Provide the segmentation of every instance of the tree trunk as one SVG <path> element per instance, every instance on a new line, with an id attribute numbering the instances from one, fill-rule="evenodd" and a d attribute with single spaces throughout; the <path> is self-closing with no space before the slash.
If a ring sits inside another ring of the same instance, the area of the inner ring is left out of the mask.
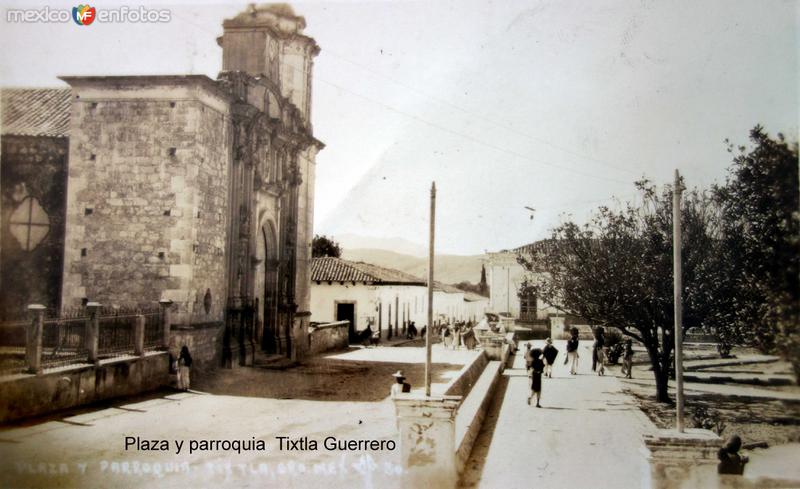
<path id="1" fill-rule="evenodd" d="M 646 345 L 656 383 L 656 398 L 658 402 L 671 404 L 672 402 L 668 394 L 669 364 L 665 368 L 662 364 L 657 345 Z"/>
<path id="2" fill-rule="evenodd" d="M 668 393 L 668 383 L 669 379 L 668 370 L 662 370 L 658 372 L 655 372 L 656 386 L 656 397 L 658 402 L 669 404 L 672 404 L 673 402 Z"/>

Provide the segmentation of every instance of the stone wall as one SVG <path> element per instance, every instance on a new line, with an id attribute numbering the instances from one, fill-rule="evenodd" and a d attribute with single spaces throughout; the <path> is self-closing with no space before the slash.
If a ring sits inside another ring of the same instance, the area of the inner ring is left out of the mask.
<path id="1" fill-rule="evenodd" d="M 471 362 L 463 367 L 456 377 L 445 387 L 444 395 L 463 396 L 468 396 L 473 386 L 479 378 L 489 362 L 488 355 L 483 351 Z"/>
<path id="2" fill-rule="evenodd" d="M 0 319 L 14 317 L 24 313 L 26 305 L 30 303 L 39 303 L 51 308 L 58 308 L 60 300 L 65 220 L 65 196 L 66 191 L 68 142 L 67 138 L 19 136 L 3 135 L 2 140 L 0 171 L 1 224 L 0 235 Z M 34 223 L 47 225 L 34 229 L 45 233 L 40 240 L 36 233 L 28 234 L 29 215 Z M 9 223 L 14 220 L 13 229 Z"/>
<path id="3" fill-rule="evenodd" d="M 130 77 L 64 78 L 73 88 L 70 145 L 63 303 L 76 306 L 84 297 L 103 303 L 140 304 L 169 299 L 176 303 L 173 321 L 179 324 L 195 320 L 212 321 L 221 319 L 227 293 L 225 283 L 225 240 L 227 225 L 228 153 L 229 121 L 225 118 L 230 106 L 224 96 L 216 92 L 214 82 L 206 77 L 188 76 L 184 77 Z"/>
<path id="4" fill-rule="evenodd" d="M 170 334 L 169 350 L 173 358 L 177 357 L 182 346 L 187 346 L 193 359 L 193 368 L 204 370 L 212 369 L 221 365 L 221 359 L 224 329 L 224 325 L 221 321 L 212 323 L 196 324 L 190 327 L 177 327 L 171 329 Z"/>
<path id="5" fill-rule="evenodd" d="M 326 351 L 346 349 L 349 343 L 348 337 L 349 321 L 340 321 L 338 322 L 322 324 L 310 327 L 308 335 L 308 354 L 318 354 Z"/>
<path id="6" fill-rule="evenodd" d="M 165 352 L 151 352 L 142 357 L 131 357 L 101 361 L 98 366 L 83 366 L 47 372 L 42 375 L 21 375 L 3 378 L 0 382 L 0 423 L 36 416 L 112 398 L 128 396 L 155 389 L 169 382 L 169 355 Z"/>

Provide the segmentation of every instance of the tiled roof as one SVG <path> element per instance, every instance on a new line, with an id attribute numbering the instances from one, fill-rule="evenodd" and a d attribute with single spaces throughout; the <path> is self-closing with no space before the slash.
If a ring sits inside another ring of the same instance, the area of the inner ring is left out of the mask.
<path id="1" fill-rule="evenodd" d="M 365 282 L 377 284 L 395 284 L 424 285 L 425 282 L 418 278 L 400 271 L 361 262 L 354 262 L 332 257 L 321 257 L 312 259 L 311 274 L 311 280 L 315 282 Z"/>
<path id="2" fill-rule="evenodd" d="M 71 89 L 23 88 L 0 89 L 0 134 L 7 135 L 41 136 L 68 137 L 71 96 Z"/>

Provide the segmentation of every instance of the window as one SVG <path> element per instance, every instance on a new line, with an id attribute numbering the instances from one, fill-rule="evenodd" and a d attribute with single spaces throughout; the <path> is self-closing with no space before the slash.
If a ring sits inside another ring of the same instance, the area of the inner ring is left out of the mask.
<path id="1" fill-rule="evenodd" d="M 9 219 L 9 229 L 11 234 L 18 242 L 21 248 L 26 251 L 30 251 L 37 247 L 45 238 L 49 231 L 50 225 L 48 216 L 36 198 L 27 196 L 12 213 Z"/>
<path id="2" fill-rule="evenodd" d="M 520 319 L 524 321 L 534 321 L 537 317 L 537 298 L 535 294 L 530 292 L 520 297 Z"/>

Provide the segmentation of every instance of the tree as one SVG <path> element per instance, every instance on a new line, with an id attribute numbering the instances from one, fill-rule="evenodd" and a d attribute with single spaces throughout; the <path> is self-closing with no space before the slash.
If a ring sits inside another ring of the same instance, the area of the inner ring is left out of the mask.
<path id="1" fill-rule="evenodd" d="M 489 297 L 489 289 L 487 281 L 486 274 L 485 265 L 482 264 L 481 272 L 481 276 L 479 284 L 479 294 L 483 296 Z"/>
<path id="2" fill-rule="evenodd" d="M 540 242 L 529 255 L 519 257 L 520 263 L 532 272 L 523 286 L 548 303 L 567 313 L 583 317 L 592 324 L 616 328 L 643 344 L 649 356 L 656 382 L 656 398 L 662 402 L 670 402 L 667 387 L 671 370 L 674 341 L 672 238 L 672 188 L 668 186 L 660 191 L 646 180 L 635 184 L 644 198 L 640 207 L 628 203 L 620 211 L 601 206 L 588 224 L 580 226 L 570 221 L 554 228 L 551 239 Z M 684 193 L 682 221 L 683 239 L 683 275 L 684 329 L 705 324 L 723 325 L 726 304 L 719 304 L 710 299 L 718 295 L 728 282 L 719 282 L 721 263 L 717 208 L 707 194 L 695 190 Z"/>
<path id="3" fill-rule="evenodd" d="M 342 250 L 339 244 L 332 239 L 324 235 L 315 235 L 312 241 L 312 256 L 316 258 L 319 257 L 330 257 L 341 258 Z"/>
<path id="4" fill-rule="evenodd" d="M 737 298 L 737 306 L 729 321 L 755 346 L 766 353 L 779 352 L 790 360 L 798 377 L 800 377 L 800 341 L 798 327 L 800 320 L 800 190 L 798 184 L 798 146 L 788 144 L 781 133 L 773 140 L 760 125 L 750 132 L 751 149 L 741 146 L 736 149 L 729 143 L 729 152 L 736 153 L 725 185 L 715 188 L 716 197 L 722 209 L 723 238 L 728 266 L 731 295 Z"/>
<path id="5" fill-rule="evenodd" d="M 458 283 L 452 284 L 452 286 L 463 291 L 485 296 L 483 292 L 480 284 L 474 284 L 468 281 L 463 281 Z"/>

